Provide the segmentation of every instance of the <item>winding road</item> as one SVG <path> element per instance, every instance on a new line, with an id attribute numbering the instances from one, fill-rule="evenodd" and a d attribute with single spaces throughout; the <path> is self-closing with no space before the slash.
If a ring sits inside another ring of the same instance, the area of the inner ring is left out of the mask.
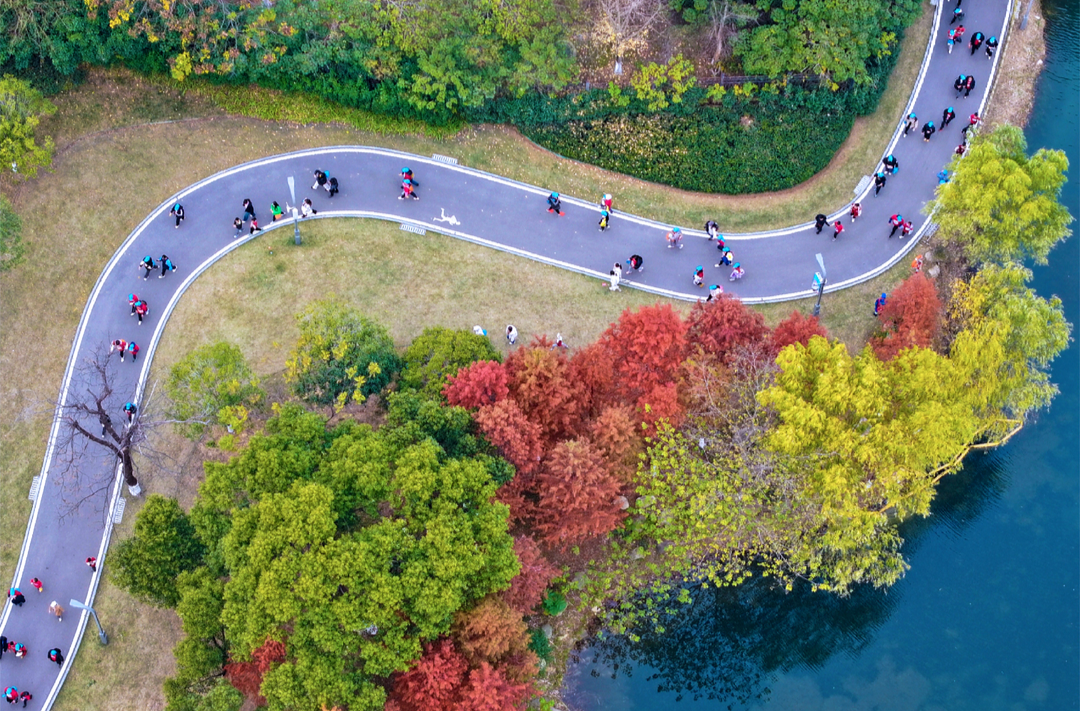
<path id="1" fill-rule="evenodd" d="M 877 198 L 869 185 L 856 198 L 864 206 L 861 218 L 851 224 L 847 206 L 836 206 L 829 219 L 841 214 L 846 229 L 836 242 L 829 227 L 816 236 L 811 222 L 778 231 L 724 236 L 747 275 L 734 285 L 727 280 L 729 269 L 716 269 L 717 251 L 698 225 L 684 227 L 684 249 L 668 249 L 664 237 L 670 226 L 618 212 L 618 194 L 609 230 L 599 233 L 597 195 L 584 200 L 563 196 L 565 217 L 546 212 L 546 195 L 560 186 L 536 187 L 436 159 L 371 147 L 335 146 L 270 157 L 237 166 L 196 183 L 166 200 L 131 233 L 102 271 L 86 305 L 70 353 L 59 397 L 62 406 L 82 383 L 81 365 L 115 338 L 137 341 L 142 349 L 139 362 L 114 363 L 116 394 L 108 404 L 119 422 L 124 401 L 139 401 L 152 358 L 169 316 L 188 286 L 216 261 L 259 234 L 234 239 L 233 219 L 243 214 L 242 200 L 251 198 L 264 229 L 292 228 L 291 218 L 270 225 L 270 202 L 292 203 L 286 179 L 295 178 L 297 199 L 311 197 L 318 214 L 312 218 L 357 217 L 380 219 L 477 243 L 606 280 L 611 264 L 639 253 L 644 259 L 644 271 L 630 275 L 625 285 L 680 299 L 699 299 L 704 292 L 691 284 L 695 266 L 705 266 L 707 284 L 718 283 L 747 302 L 779 301 L 810 296 L 816 252 L 825 256 L 830 292 L 873 278 L 904 258 L 930 224 L 920 211 L 938 186 L 936 174 L 952 157 L 970 113 L 983 110 L 997 64 L 981 49 L 972 56 L 965 45 L 976 30 L 1003 39 L 1013 0 L 968 0 L 965 42 L 949 54 L 945 46 L 952 1 L 939 6 L 920 74 L 903 116 L 915 110 L 921 124 L 932 119 L 939 128 L 944 107 L 955 106 L 956 120 L 925 144 L 917 129 L 903 139 L 898 128 L 881 155 L 894 154 L 901 165 Z M 5 653 L 0 662 L 0 689 L 13 685 L 36 695 L 28 707 L 50 709 L 73 661 L 89 619 L 71 608 L 60 623 L 46 613 L 51 600 L 93 602 L 123 492 L 115 461 L 90 448 L 77 463 L 84 491 L 95 483 L 109 492 L 105 515 L 90 505 L 60 520 L 66 500 L 58 481 L 64 464 L 56 453 L 60 419 L 55 417 L 42 468 L 32 493 L 33 507 L 13 581 L 28 598 L 20 609 L 7 603 L 0 618 L 0 634 L 29 646 L 24 660 Z M 179 268 L 164 278 L 143 281 L 136 265 L 147 253 L 156 259 L 166 252 Z M 398 201 L 399 171 L 408 164 L 418 178 L 420 200 Z M 331 199 L 310 187 L 316 167 L 339 179 L 342 192 Z M 900 213 L 917 225 L 910 239 L 887 238 L 891 214 Z M 959 73 L 974 75 L 979 85 L 969 98 L 956 98 L 951 84 Z M 129 315 L 128 294 L 134 292 L 149 303 L 150 312 L 142 327 Z M 168 211 L 177 200 L 184 205 L 187 220 L 176 230 Z M 46 650 L 58 646 L 68 658 L 61 669 L 46 659 Z M 45 592 L 39 595 L 29 584 L 31 576 L 44 580 Z M 83 563 L 89 555 L 100 560 L 96 574 Z M 413 232 L 402 232 L 400 239 L 433 239 Z"/>

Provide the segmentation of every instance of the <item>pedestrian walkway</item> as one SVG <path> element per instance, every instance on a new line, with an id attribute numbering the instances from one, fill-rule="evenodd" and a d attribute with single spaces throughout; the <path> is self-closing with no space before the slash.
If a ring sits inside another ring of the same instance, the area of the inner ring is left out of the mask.
<path id="1" fill-rule="evenodd" d="M 700 225 L 683 225 L 683 249 L 667 249 L 665 236 L 672 226 L 614 211 L 605 232 L 599 229 L 601 184 L 595 196 L 562 196 L 562 216 L 547 211 L 547 197 L 561 186 L 532 186 L 436 159 L 362 146 L 329 147 L 264 158 L 214 175 L 167 199 L 138 226 L 106 265 L 87 302 L 73 343 L 60 394 L 61 403 L 84 384 L 77 366 L 118 337 L 130 338 L 137 331 L 144 358 L 119 370 L 115 384 L 117 421 L 123 402 L 140 403 L 146 375 L 167 320 L 188 286 L 206 269 L 241 244 L 292 229 L 292 219 L 271 221 L 271 203 L 294 206 L 308 197 L 317 213 L 301 222 L 301 232 L 310 220 L 348 216 L 388 220 L 411 228 L 400 239 L 442 239 L 437 232 L 607 280 L 613 263 L 642 255 L 646 269 L 624 272 L 622 284 L 677 298 L 696 299 L 706 295 L 691 282 L 697 265 L 705 267 L 704 284 L 718 283 L 749 303 L 809 297 L 818 252 L 825 258 L 830 291 L 871 278 L 902 259 L 928 225 L 921 208 L 934 195 L 938 172 L 952 157 L 968 114 L 982 110 L 996 64 L 981 52 L 947 51 L 948 25 L 939 7 L 931 43 L 907 110 L 939 125 L 943 110 L 952 105 L 958 118 L 925 143 L 918 131 L 901 138 L 899 128 L 881 155 L 894 154 L 900 165 L 876 198 L 869 186 L 858 197 L 863 214 L 851 224 L 846 205 L 820 206 L 831 221 L 842 214 L 845 228 L 835 241 L 833 228 L 815 234 L 812 213 L 804 224 L 762 234 L 725 234 L 725 240 L 746 273 L 738 283 L 726 281 L 731 268 L 715 269 L 719 255 Z M 123 494 L 116 466 L 91 448 L 77 463 L 84 484 L 81 490 L 61 492 L 55 482 L 62 463 L 56 453 L 57 421 L 51 431 L 27 531 L 12 585 L 32 590 L 30 578 L 41 578 L 49 594 L 30 593 L 21 608 L 6 604 L 0 621 L 0 634 L 29 648 L 27 658 L 0 657 L 0 686 L 32 690 L 42 709 L 50 707 L 81 641 L 88 615 L 69 608 L 62 620 L 48 614 L 49 602 L 92 601 L 104 568 L 113 518 Z M 1002 37 L 1012 0 L 981 0 L 966 9 L 966 30 Z M 169 254 L 179 267 L 166 278 L 145 280 L 137 264 L 146 255 Z M 912 237 L 890 239 L 888 218 L 896 212 L 915 222 Z M 244 216 L 243 200 L 250 199 L 263 231 L 236 230 L 233 219 Z M 152 307 L 140 329 L 129 315 L 128 295 L 135 292 Z M 402 166 L 414 170 L 420 200 L 400 200 Z M 315 168 L 337 179 L 340 192 L 333 196 L 310 185 Z M 959 73 L 977 77 L 977 88 L 969 98 L 956 98 L 953 83 Z M 88 498 L 79 511 L 59 522 L 66 502 Z M 59 666 L 47 657 L 57 647 L 68 661 Z M 597 288 L 596 299 L 619 298 L 619 293 Z M 95 498 L 90 482 L 96 478 L 104 492 Z M 169 213 L 176 204 L 183 205 L 183 220 Z M 295 196 L 289 193 L 288 178 L 294 178 Z"/>

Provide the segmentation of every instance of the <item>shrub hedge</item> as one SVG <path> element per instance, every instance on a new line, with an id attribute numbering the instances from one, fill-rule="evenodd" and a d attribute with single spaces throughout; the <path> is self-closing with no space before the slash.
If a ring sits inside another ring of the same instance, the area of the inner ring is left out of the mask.
<path id="1" fill-rule="evenodd" d="M 732 194 L 755 193 L 787 189 L 808 179 L 827 165 L 850 132 L 855 118 L 874 112 L 897 60 L 896 50 L 871 66 L 872 85 L 864 87 L 847 86 L 833 92 L 830 88 L 795 85 L 752 91 L 728 91 L 718 99 L 699 86 L 687 91 L 681 102 L 653 113 L 634 99 L 621 106 L 605 88 L 567 96 L 530 95 L 519 99 L 497 99 L 467 115 L 470 120 L 513 124 L 534 142 L 563 156 L 636 177 L 692 191 Z M 897 48 L 903 29 L 897 29 Z"/>

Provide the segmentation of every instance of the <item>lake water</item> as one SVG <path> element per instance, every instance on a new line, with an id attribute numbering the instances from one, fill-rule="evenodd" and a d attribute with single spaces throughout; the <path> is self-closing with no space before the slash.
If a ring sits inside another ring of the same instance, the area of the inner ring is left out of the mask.
<path id="1" fill-rule="evenodd" d="M 578 711 L 708 710 L 783 711 L 1059 711 L 1080 708 L 1080 360 L 1075 343 L 1053 364 L 1053 379 L 1062 390 L 1052 404 L 1000 451 L 969 457 L 962 473 L 944 480 L 931 517 L 904 528 L 910 572 L 888 592 L 861 591 L 846 601 L 800 591 L 785 596 L 757 586 L 703 595 L 664 635 L 633 645 L 617 639 L 586 649 L 567 675 L 567 700 Z M 1049 56 L 1038 90 L 1035 113 L 1026 133 L 1031 149 L 1044 146 L 1066 150 L 1075 177 L 1080 166 L 1080 5 L 1076 0 L 1044 0 Z M 1080 325 L 1080 234 L 1053 250 L 1050 267 L 1036 268 L 1034 286 L 1042 295 L 1059 294 L 1069 322 Z M 1065 188 L 1065 202 L 1073 216 L 1080 216 L 1080 181 L 1074 180 Z"/>

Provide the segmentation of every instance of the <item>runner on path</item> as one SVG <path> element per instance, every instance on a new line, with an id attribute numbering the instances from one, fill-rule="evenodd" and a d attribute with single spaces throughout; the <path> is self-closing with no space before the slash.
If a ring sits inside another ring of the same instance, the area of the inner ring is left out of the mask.
<path id="1" fill-rule="evenodd" d="M 816 234 L 820 234 L 823 228 L 828 225 L 827 216 L 819 213 L 815 216 L 815 220 Z"/>
<path id="2" fill-rule="evenodd" d="M 328 183 L 328 197 L 331 198 L 340 192 L 338 179 L 335 177 L 330 177 Z M 410 179 L 414 186 L 418 184 Z"/>
<path id="3" fill-rule="evenodd" d="M 956 42 L 956 29 L 950 29 L 947 38 L 947 43 L 948 53 L 951 54 L 953 49 Z"/>
<path id="4" fill-rule="evenodd" d="M 316 190 L 320 188 L 326 188 L 328 180 L 326 173 L 321 170 L 316 169 L 314 172 L 314 177 L 315 181 L 312 186 L 312 190 Z"/>
<path id="5" fill-rule="evenodd" d="M 857 202 L 852 204 L 849 214 L 852 222 L 854 222 L 861 214 L 861 203 Z"/>
<path id="6" fill-rule="evenodd" d="M 717 239 L 719 232 L 719 227 L 717 223 L 712 220 L 708 220 L 705 224 L 704 228 L 710 239 Z"/>
<path id="7" fill-rule="evenodd" d="M 23 704 L 23 708 L 27 708 L 27 702 L 33 699 L 32 694 L 28 691 L 22 691 L 19 697 L 21 701 L 22 699 Z"/>
<path id="8" fill-rule="evenodd" d="M 974 77 L 970 75 L 968 75 L 964 84 L 965 93 L 964 94 L 964 98 L 967 98 L 974 89 L 976 85 L 976 81 Z"/>
<path id="9" fill-rule="evenodd" d="M 163 278 L 169 272 L 175 271 L 176 267 L 169 257 L 165 254 L 162 254 L 159 260 L 161 267 L 161 272 L 158 279 Z"/>
<path id="10" fill-rule="evenodd" d="M 833 224 L 834 229 L 834 233 L 833 240 L 835 241 L 843 231 L 844 227 L 840 219 L 836 219 Z"/>
<path id="11" fill-rule="evenodd" d="M 700 288 L 704 286 L 704 270 L 702 266 L 698 264 L 695 268 L 692 281 L 695 286 Z"/>
<path id="12" fill-rule="evenodd" d="M 255 210 L 253 204 L 250 199 L 244 199 L 243 202 L 244 213 L 243 220 L 244 222 L 255 219 L 256 215 Z"/>
<path id="13" fill-rule="evenodd" d="M 952 106 L 946 108 L 943 112 L 942 119 L 942 129 L 946 128 L 956 116 L 955 112 Z"/>
<path id="14" fill-rule="evenodd" d="M 282 208 L 277 201 L 273 201 L 271 206 L 272 222 L 276 222 L 284 217 L 284 212 Z"/>
<path id="15" fill-rule="evenodd" d="M 901 214 L 894 214 L 889 218 L 888 222 L 892 225 L 892 229 L 889 235 L 889 239 L 890 238 L 895 235 L 896 231 L 903 225 L 904 220 Z"/>
<path id="16" fill-rule="evenodd" d="M 734 262 L 733 254 L 729 247 L 724 247 L 721 252 L 720 261 L 714 265 L 715 268 L 719 268 L 732 265 Z"/>
<path id="17" fill-rule="evenodd" d="M 933 121 L 928 121 L 922 128 L 922 133 L 924 138 L 924 142 L 929 142 L 930 138 L 936 131 Z"/>
<path id="18" fill-rule="evenodd" d="M 887 180 L 885 173 L 879 172 L 875 174 L 874 184 L 875 186 L 875 198 L 880 193 L 881 189 L 885 187 Z"/>
<path id="19" fill-rule="evenodd" d="M 602 210 L 607 210 L 609 214 L 613 214 L 613 198 L 611 194 L 604 194 L 601 198 L 599 203 Z"/>
<path id="20" fill-rule="evenodd" d="M 96 573 L 96 565 L 97 559 L 93 556 L 86 558 L 86 564 L 92 571 Z"/>
<path id="21" fill-rule="evenodd" d="M 313 206 L 312 202 L 310 198 L 306 198 L 301 206 L 301 211 L 302 219 L 309 217 L 309 216 L 317 214 L 317 210 Z"/>
<path id="22" fill-rule="evenodd" d="M 141 348 L 133 341 L 128 343 L 127 350 L 131 355 L 132 360 L 133 364 L 137 360 L 137 356 Z"/>
<path id="23" fill-rule="evenodd" d="M 150 273 L 158 267 L 151 255 L 146 255 L 137 265 L 144 270 L 144 281 L 147 280 Z"/>
<path id="24" fill-rule="evenodd" d="M 256 232 L 261 232 L 262 228 L 259 226 L 258 221 L 255 217 L 252 217 L 249 224 L 249 235 L 253 234 Z"/>
<path id="25" fill-rule="evenodd" d="M 129 426 L 133 421 L 138 409 L 136 405 L 129 401 L 123 406 L 122 410 L 126 415 Z M 91 565 L 91 568 L 96 571 L 96 558 L 95 560 L 95 565 Z"/>
<path id="26" fill-rule="evenodd" d="M 958 144 L 957 148 L 954 150 L 954 154 L 958 156 L 963 156 L 966 151 L 966 143 L 962 143 Z"/>
<path id="27" fill-rule="evenodd" d="M 126 354 L 128 343 L 122 339 L 115 339 L 110 345 L 109 355 L 110 355 L 114 352 L 119 352 L 121 362 L 123 362 Z"/>
<path id="28" fill-rule="evenodd" d="M 998 40 L 996 36 L 992 36 L 986 40 L 986 56 L 992 60 L 994 52 L 998 46 Z"/>
<path id="29" fill-rule="evenodd" d="M 673 227 L 666 235 L 667 246 L 669 249 L 677 246 L 679 249 L 683 249 L 681 228 L 677 227 Z"/>
<path id="30" fill-rule="evenodd" d="M 609 222 L 609 213 L 606 209 L 602 209 L 600 214 L 602 215 L 598 224 L 601 232 L 605 231 L 607 229 Z"/>
<path id="31" fill-rule="evenodd" d="M 643 258 L 639 255 L 635 254 L 625 261 L 630 268 L 630 269 L 639 272 L 643 271 Z"/>
<path id="32" fill-rule="evenodd" d="M 19 588 L 14 587 L 9 589 L 8 598 L 14 606 L 21 607 L 25 602 L 25 597 Z"/>
<path id="33" fill-rule="evenodd" d="M 733 268 L 729 276 L 729 281 L 736 281 L 741 279 L 745 274 L 744 268 L 742 268 L 740 263 L 736 262 L 733 266 Z"/>
<path id="34" fill-rule="evenodd" d="M 561 208 L 561 201 L 559 193 L 555 192 L 552 192 L 547 199 L 548 206 L 548 212 L 554 214 L 561 216 L 565 214 Z"/>
<path id="35" fill-rule="evenodd" d="M 969 42 L 970 56 L 973 56 L 975 53 L 981 46 L 985 37 L 983 33 L 978 31 L 974 33 Z"/>
<path id="36" fill-rule="evenodd" d="M 968 77 L 964 74 L 960 74 L 954 82 L 954 88 L 956 92 L 956 98 L 960 97 L 963 91 Z"/>
<path id="37" fill-rule="evenodd" d="M 950 26 L 954 23 L 962 20 L 964 16 L 964 10 L 960 7 L 958 7 L 953 10 L 952 18 L 950 21 Z"/>
<path id="38" fill-rule="evenodd" d="M 414 186 L 411 180 L 406 178 L 402 182 L 402 192 L 398 199 L 412 199 L 419 200 L 419 197 L 414 188 Z"/>
<path id="39" fill-rule="evenodd" d="M 60 668 L 63 665 L 64 657 L 60 649 L 58 648 L 53 648 L 48 651 L 48 657 L 49 661 L 56 663 Z"/>
<path id="40" fill-rule="evenodd" d="M 50 605 L 48 609 L 49 614 L 53 615 L 57 618 L 58 622 L 62 622 L 62 617 L 64 613 L 64 609 L 58 602 L 54 600 Z"/>
<path id="41" fill-rule="evenodd" d="M 43 584 L 41 580 L 35 577 L 32 577 L 29 582 L 39 593 L 43 593 Z"/>
<path id="42" fill-rule="evenodd" d="M 179 228 L 181 223 L 185 218 L 183 206 L 178 201 L 170 211 L 170 215 L 175 218 L 175 228 Z"/>
<path id="43" fill-rule="evenodd" d="M 902 224 L 901 236 L 899 237 L 902 239 L 908 236 L 912 230 L 914 224 L 909 220 L 905 220 Z"/>
<path id="44" fill-rule="evenodd" d="M 914 112 L 909 114 L 906 118 L 904 123 L 904 127 L 902 137 L 906 137 L 909 131 L 917 127 L 918 120 L 917 116 Z"/>
<path id="45" fill-rule="evenodd" d="M 235 229 L 234 239 L 240 237 L 242 233 L 244 222 L 240 217 L 236 217 L 233 222 L 233 225 Z"/>
<path id="46" fill-rule="evenodd" d="M 883 172 L 894 174 L 898 172 L 899 164 L 897 159 L 891 153 L 883 159 Z"/>
<path id="47" fill-rule="evenodd" d="M 142 325 L 144 317 L 148 316 L 148 305 L 146 301 L 142 300 L 138 300 L 132 304 L 132 313 L 138 317 L 138 325 Z"/>

